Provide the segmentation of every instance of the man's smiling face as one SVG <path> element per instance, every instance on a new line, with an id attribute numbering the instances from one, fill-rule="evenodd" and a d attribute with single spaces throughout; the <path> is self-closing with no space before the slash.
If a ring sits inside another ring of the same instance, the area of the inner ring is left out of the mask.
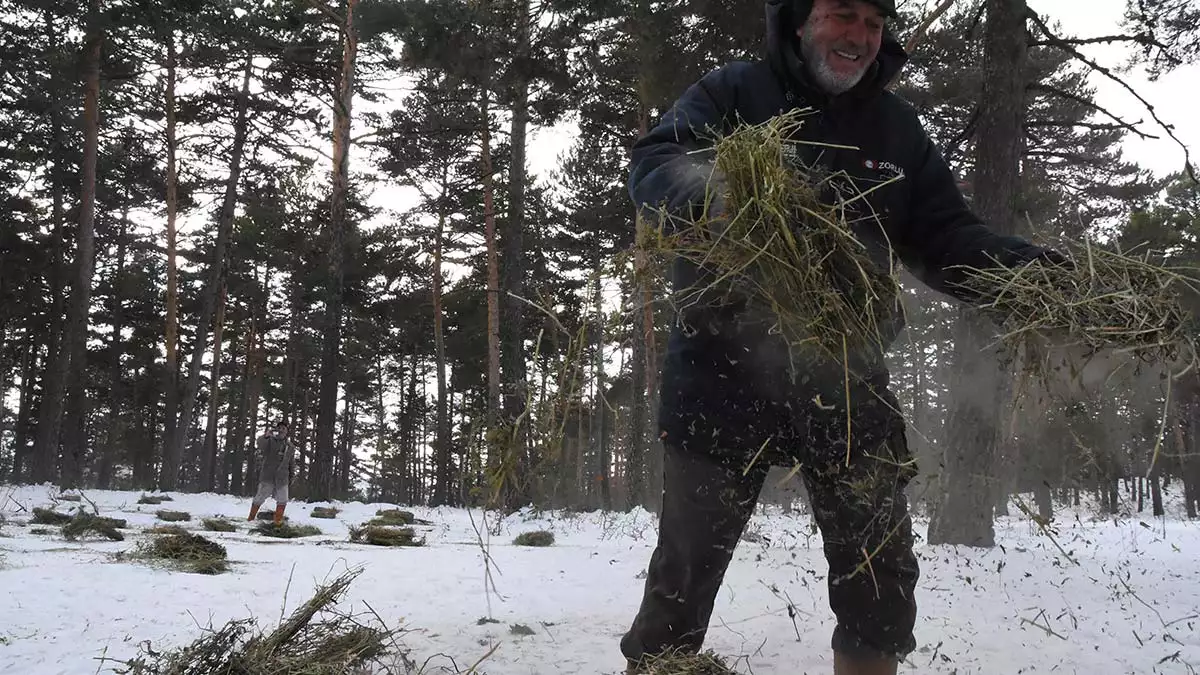
<path id="1" fill-rule="evenodd" d="M 861 79 L 875 59 L 881 46 L 885 17 L 877 7 L 863 0 L 815 0 L 812 10 L 806 22 L 797 31 L 800 41 L 802 55 L 811 74 L 822 89 L 831 94 L 840 94 L 853 88 Z"/>

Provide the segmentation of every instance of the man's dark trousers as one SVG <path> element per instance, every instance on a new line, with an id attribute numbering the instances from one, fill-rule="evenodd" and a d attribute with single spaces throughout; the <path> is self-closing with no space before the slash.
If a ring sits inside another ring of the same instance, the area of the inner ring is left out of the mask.
<path id="1" fill-rule="evenodd" d="M 802 447 L 793 448 L 824 543 L 824 552 L 829 565 L 828 589 L 837 624 L 832 641 L 834 650 L 853 656 L 902 658 L 916 647 L 912 631 L 917 613 L 913 593 L 918 577 L 918 564 L 912 552 L 912 530 L 904 489 L 916 471 L 904 437 L 904 423 L 895 398 L 886 390 L 869 393 L 853 406 L 849 421 L 844 406 L 819 406 L 818 412 L 805 415 Z M 771 463 L 753 459 L 754 447 L 732 462 L 727 455 L 685 450 L 667 441 L 665 445 L 664 491 L 658 543 L 649 565 L 642 604 L 630 630 L 621 641 L 622 653 L 633 662 L 671 651 L 696 652 L 702 647 L 716 597 L 736 546 L 755 507 Z"/>

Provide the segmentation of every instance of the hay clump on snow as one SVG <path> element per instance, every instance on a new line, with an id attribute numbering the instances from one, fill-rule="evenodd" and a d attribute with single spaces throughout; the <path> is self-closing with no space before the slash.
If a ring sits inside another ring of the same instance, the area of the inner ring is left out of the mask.
<path id="1" fill-rule="evenodd" d="M 153 535 L 163 535 L 184 534 L 188 534 L 188 530 L 182 526 L 177 524 L 161 524 L 150 527 L 145 530 L 145 533 Z"/>
<path id="2" fill-rule="evenodd" d="M 67 523 L 61 526 L 61 532 L 64 538 L 72 541 L 92 535 L 114 541 L 124 541 L 124 535 L 119 530 L 127 527 L 127 520 L 101 516 L 81 510 Z"/>
<path id="3" fill-rule="evenodd" d="M 278 525 L 271 522 L 261 522 L 252 529 L 252 532 L 269 537 L 286 539 L 297 538 L 320 535 L 323 532 L 315 526 L 309 525 L 292 525 L 286 521 Z"/>
<path id="4" fill-rule="evenodd" d="M 169 495 L 152 495 L 142 494 L 136 503 L 143 505 L 158 505 L 165 501 L 174 501 Z"/>
<path id="5" fill-rule="evenodd" d="M 32 509 L 33 514 L 31 522 L 35 524 L 59 526 L 69 524 L 74 516 L 66 514 L 49 509 L 38 507 Z"/>
<path id="6" fill-rule="evenodd" d="M 340 512 L 340 510 L 334 507 L 327 507 L 317 506 L 312 508 L 310 515 L 312 518 L 323 519 L 335 519 Z"/>
<path id="7" fill-rule="evenodd" d="M 193 518 L 190 513 L 182 511 L 168 510 L 160 510 L 156 512 L 156 517 L 160 520 L 168 522 L 182 522 L 189 521 Z"/>
<path id="8" fill-rule="evenodd" d="M 270 633 L 261 632 L 253 619 L 231 621 L 220 629 L 213 629 L 189 645 L 170 651 L 152 649 L 149 645 L 143 646 L 141 655 L 124 663 L 125 669 L 117 671 L 129 675 L 189 675 L 193 673 L 257 673 L 275 675 L 342 675 L 346 673 L 366 672 L 383 657 L 398 650 L 397 639 L 400 631 L 385 626 L 373 615 L 369 618 L 358 617 L 339 611 L 335 607 L 361 570 L 353 570 L 342 575 L 329 584 L 320 586 L 312 597 Z"/>
<path id="9" fill-rule="evenodd" d="M 229 570 L 227 551 L 223 546 L 200 535 L 184 531 L 177 533 L 158 535 L 147 541 L 141 542 L 133 557 L 145 559 L 167 561 L 173 566 L 184 571 L 201 574 L 218 574 Z"/>
<path id="10" fill-rule="evenodd" d="M 350 541 L 354 543 L 363 543 L 376 546 L 391 547 L 399 546 L 412 547 L 418 547 L 426 545 L 424 539 L 418 539 L 413 528 L 409 527 L 398 527 L 374 525 L 369 523 L 361 527 L 351 527 L 349 531 Z"/>
<path id="11" fill-rule="evenodd" d="M 1025 350 L 1033 367 L 1052 348 L 1073 348 L 1084 353 L 1110 352 L 1143 362 L 1175 367 L 1181 374 L 1195 368 L 1197 356 L 1195 340 L 1200 333 L 1200 325 L 1186 308 L 1186 296 L 1200 296 L 1200 270 L 1155 264 L 1153 252 L 1129 253 L 1098 247 L 1085 242 L 1066 244 L 1076 264 L 1067 266 L 1042 264 L 1013 268 L 996 265 L 985 269 L 962 268 L 967 278 L 962 286 L 983 298 L 982 307 L 1003 325 L 1000 341 Z"/>
<path id="12" fill-rule="evenodd" d="M 236 532 L 237 528 L 236 524 L 225 518 L 203 518 L 202 523 L 203 529 L 207 531 L 218 532 Z"/>
<path id="13" fill-rule="evenodd" d="M 723 294 L 743 296 L 751 307 L 766 310 L 795 355 L 796 349 L 843 364 L 847 351 L 859 352 L 880 347 L 885 324 L 894 316 L 901 294 L 896 270 L 879 268 L 851 227 L 856 206 L 862 206 L 863 194 L 842 194 L 850 183 L 841 179 L 842 173 L 823 176 L 787 165 L 788 138 L 803 124 L 806 111 L 794 111 L 761 124 L 741 126 L 714 142 L 715 168 L 725 179 L 725 195 L 713 194 L 717 183 L 710 182 L 708 199 L 723 198 L 726 217 L 706 212 L 694 221 L 664 212 L 661 228 L 645 233 L 637 245 L 661 266 L 678 256 L 697 264 L 714 280 L 703 288 L 679 289 L 675 302 L 678 308 L 699 301 L 700 295 Z"/>
<path id="14" fill-rule="evenodd" d="M 647 658 L 640 664 L 641 672 L 647 675 L 737 675 L 735 671 L 727 664 L 724 658 L 710 651 L 703 653 L 692 653 L 681 651 L 670 651 L 661 655 Z"/>
<path id="15" fill-rule="evenodd" d="M 370 520 L 371 524 L 386 526 L 403 526 L 413 524 L 416 519 L 414 514 L 409 511 L 398 509 L 381 509 L 376 511 L 376 518 Z"/>
<path id="16" fill-rule="evenodd" d="M 546 531 L 530 531 L 519 534 L 513 541 L 514 546 L 535 547 L 546 547 L 553 546 L 555 542 L 555 536 L 552 532 Z"/>

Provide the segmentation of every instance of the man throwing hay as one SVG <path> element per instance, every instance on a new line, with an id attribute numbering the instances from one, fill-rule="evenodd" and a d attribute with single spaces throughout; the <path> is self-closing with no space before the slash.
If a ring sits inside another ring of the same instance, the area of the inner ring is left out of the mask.
<path id="1" fill-rule="evenodd" d="M 665 453 L 664 488 L 658 544 L 650 560 L 642 604 L 620 646 L 632 673 L 645 672 L 660 654 L 700 651 L 720 585 L 771 464 L 798 466 L 823 536 L 831 607 L 837 620 L 832 639 L 836 675 L 896 674 L 899 661 L 915 649 L 915 588 L 919 573 L 904 489 L 916 472 L 905 438 L 905 421 L 891 392 L 883 353 L 904 327 L 900 310 L 880 324 L 882 335 L 846 358 L 854 363 L 854 379 L 842 365 L 796 367 L 770 315 L 739 298 L 687 303 L 680 311 L 671 334 L 663 368 L 659 425 Z M 855 194 L 853 228 L 874 264 L 887 271 L 897 259 L 932 288 L 969 302 L 960 268 L 1017 267 L 1034 261 L 1065 262 L 1059 253 L 991 231 L 970 211 L 949 168 L 923 128 L 913 108 L 885 88 L 908 58 L 887 25 L 895 15 L 895 0 L 767 0 L 767 58 L 725 65 L 691 86 L 633 150 L 630 192 L 636 205 L 695 221 L 721 209 L 722 176 L 712 168 L 711 138 L 800 109 L 813 110 L 796 132 L 783 159 L 797 169 L 832 177 L 823 185 L 838 194 Z M 677 290 L 703 285 L 701 269 L 681 255 L 674 263 L 673 282 Z"/>
<path id="2" fill-rule="evenodd" d="M 274 524 L 278 525 L 282 524 L 287 502 L 294 448 L 288 437 L 288 425 L 282 420 L 278 420 L 271 432 L 260 437 L 257 444 L 257 451 L 259 458 L 259 485 L 252 502 L 248 520 L 253 521 L 267 498 L 273 498 L 275 502 Z"/>

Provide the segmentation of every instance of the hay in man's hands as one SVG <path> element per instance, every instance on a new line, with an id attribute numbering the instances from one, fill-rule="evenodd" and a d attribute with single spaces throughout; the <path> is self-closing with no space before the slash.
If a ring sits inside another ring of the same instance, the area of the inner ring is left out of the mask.
<path id="1" fill-rule="evenodd" d="M 983 296 L 981 307 L 1001 324 L 1000 342 L 1023 349 L 1035 373 L 1049 366 L 1044 362 L 1053 351 L 1069 350 L 1086 355 L 1106 352 L 1140 362 L 1169 367 L 1177 377 L 1196 367 L 1196 341 L 1200 326 L 1185 306 L 1185 296 L 1200 297 L 1200 270 L 1155 264 L 1150 250 L 1135 255 L 1084 244 L 1067 244 L 1075 263 L 1069 266 L 1040 263 L 1010 269 L 999 265 L 985 269 L 964 269 L 967 279 L 963 286 Z"/>
<path id="2" fill-rule="evenodd" d="M 834 193 L 833 180 L 843 189 L 851 182 L 839 180 L 841 173 L 822 177 L 792 168 L 784 159 L 787 140 L 803 122 L 806 111 L 793 111 L 757 125 L 743 125 L 714 142 L 715 169 L 724 179 L 724 194 L 716 194 L 721 181 L 709 181 L 708 204 L 724 202 L 723 213 L 712 213 L 710 208 L 694 222 L 663 213 L 663 228 L 644 236 L 638 246 L 659 260 L 682 257 L 709 271 L 716 280 L 704 288 L 683 289 L 676 301 L 682 307 L 697 301 L 701 294 L 726 293 L 744 296 L 750 305 L 769 311 L 788 346 L 844 363 L 845 353 L 882 349 L 882 324 L 894 314 L 900 295 L 899 280 L 894 269 L 882 269 L 870 259 L 866 248 L 851 229 L 852 207 L 866 196 L 841 194 L 832 204 L 823 201 L 822 192 Z"/>

